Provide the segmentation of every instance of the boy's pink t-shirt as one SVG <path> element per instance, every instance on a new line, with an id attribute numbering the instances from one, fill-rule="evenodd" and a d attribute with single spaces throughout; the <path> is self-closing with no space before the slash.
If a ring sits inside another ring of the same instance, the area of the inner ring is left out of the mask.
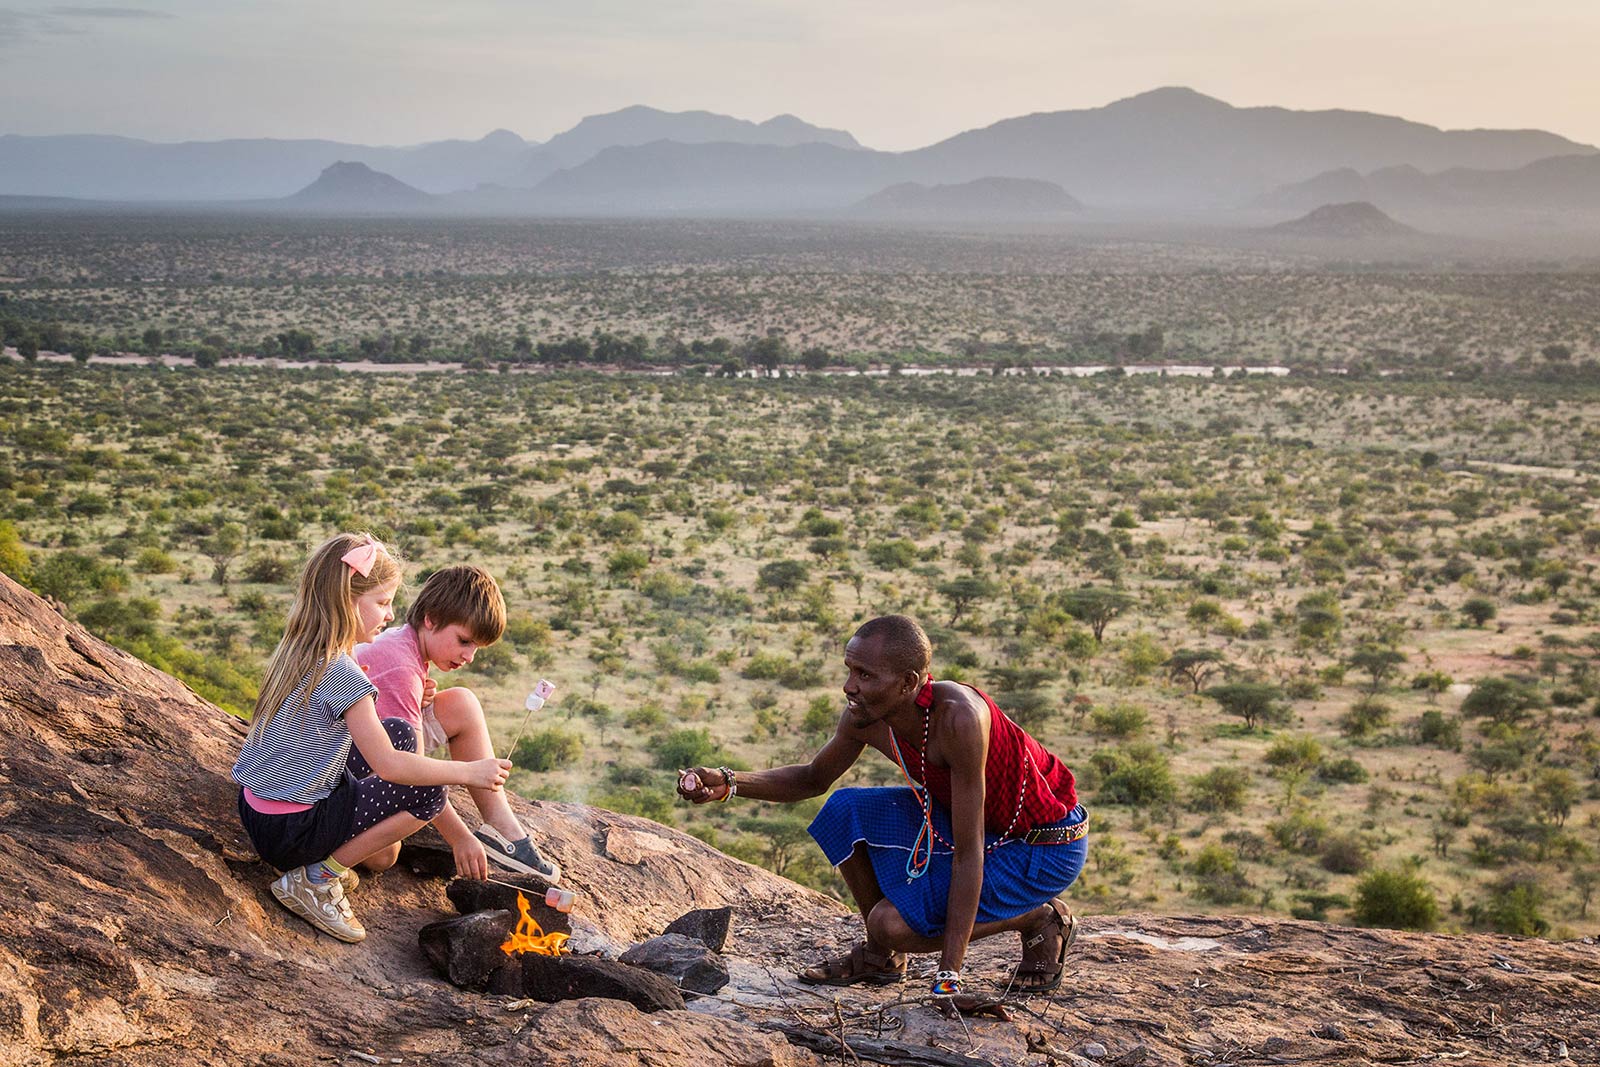
<path id="1" fill-rule="evenodd" d="M 354 657 L 378 691 L 375 700 L 378 718 L 400 718 L 420 728 L 423 684 L 428 672 L 428 663 L 421 650 L 417 633 L 408 623 L 386 630 L 372 643 L 355 646 Z"/>

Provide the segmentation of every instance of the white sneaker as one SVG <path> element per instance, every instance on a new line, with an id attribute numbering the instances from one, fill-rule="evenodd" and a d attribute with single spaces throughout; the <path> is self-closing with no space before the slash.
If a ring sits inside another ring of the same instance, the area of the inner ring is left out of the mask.
<path id="1" fill-rule="evenodd" d="M 355 917 L 346 899 L 341 881 L 334 879 L 322 885 L 315 885 L 308 879 L 305 867 L 301 867 L 286 873 L 272 883 L 270 888 L 276 899 L 287 909 L 320 930 L 344 942 L 353 943 L 362 941 L 366 935 L 364 927 Z"/>

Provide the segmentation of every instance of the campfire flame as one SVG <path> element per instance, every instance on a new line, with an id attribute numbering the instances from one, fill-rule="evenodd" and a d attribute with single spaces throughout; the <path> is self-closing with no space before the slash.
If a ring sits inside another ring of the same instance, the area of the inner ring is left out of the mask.
<path id="1" fill-rule="evenodd" d="M 520 919 L 515 930 L 500 947 L 507 956 L 529 952 L 541 955 L 556 956 L 563 954 L 569 935 L 558 932 L 546 934 L 530 914 L 527 898 L 519 890 L 517 897 Z"/>

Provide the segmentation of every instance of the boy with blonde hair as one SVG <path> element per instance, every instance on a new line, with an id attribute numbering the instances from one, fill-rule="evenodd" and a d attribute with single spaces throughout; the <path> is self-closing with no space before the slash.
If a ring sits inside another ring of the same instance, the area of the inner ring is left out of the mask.
<path id="1" fill-rule="evenodd" d="M 402 718 L 414 725 L 425 753 L 447 744 L 453 761 L 482 760 L 495 755 L 481 703 L 471 690 L 461 686 L 440 691 L 428 674 L 430 666 L 449 673 L 471 663 L 477 650 L 499 641 L 506 624 L 506 605 L 496 581 L 481 567 L 460 564 L 437 571 L 427 579 L 408 610 L 405 624 L 388 630 L 371 643 L 355 647 L 354 657 L 378 692 L 376 699 L 379 718 Z M 468 788 L 483 822 L 476 831 L 470 830 L 448 802 L 434 824 L 454 852 L 458 876 L 482 879 L 488 876 L 488 859 L 510 871 L 535 874 L 553 885 L 560 879 L 560 865 L 542 855 L 512 811 L 503 791 Z M 384 870 L 398 859 L 398 847 L 366 861 L 368 869 Z M 361 767 L 351 768 L 361 778 Z"/>

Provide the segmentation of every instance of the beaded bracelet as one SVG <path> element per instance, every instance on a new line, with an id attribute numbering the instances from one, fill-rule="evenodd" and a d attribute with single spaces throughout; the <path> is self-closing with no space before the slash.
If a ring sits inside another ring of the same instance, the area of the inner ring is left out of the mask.
<path id="1" fill-rule="evenodd" d="M 959 995 L 961 978 L 959 970 L 940 970 L 935 975 L 931 990 L 932 995 L 938 997 L 951 997 Z"/>
<path id="2" fill-rule="evenodd" d="M 731 768 L 724 766 L 718 769 L 724 778 L 727 791 L 725 795 L 720 799 L 719 803 L 726 803 L 728 800 L 737 795 L 736 774 Z"/>

